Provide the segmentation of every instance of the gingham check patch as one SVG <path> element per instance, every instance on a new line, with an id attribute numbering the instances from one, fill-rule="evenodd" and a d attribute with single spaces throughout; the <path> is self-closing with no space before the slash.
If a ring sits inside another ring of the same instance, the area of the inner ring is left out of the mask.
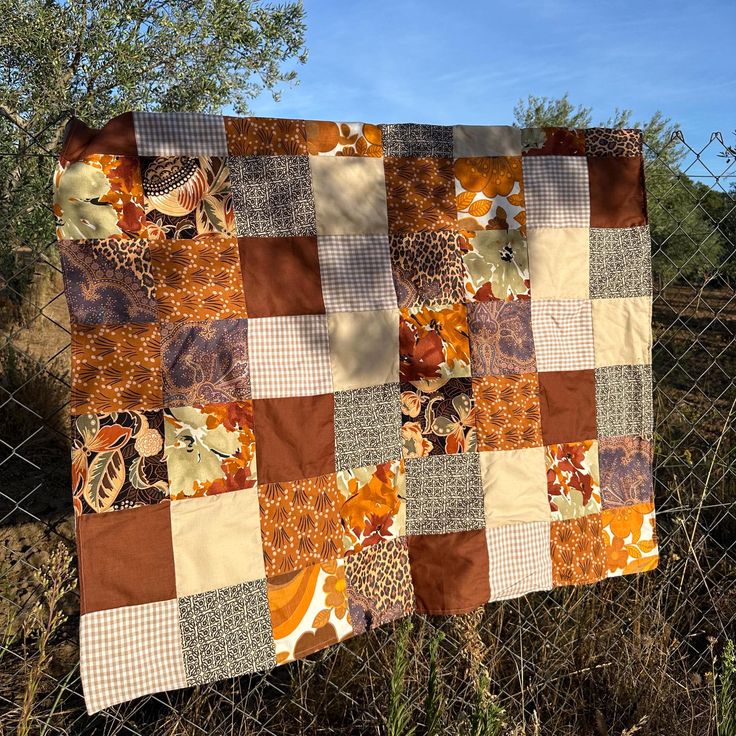
<path id="1" fill-rule="evenodd" d="M 137 147 L 139 156 L 200 156 L 204 155 L 227 156 L 228 150 L 223 116 L 194 113 L 156 113 L 134 112 L 133 116 Z"/>
<path id="2" fill-rule="evenodd" d="M 253 399 L 306 396 L 330 393 L 333 389 L 326 318 L 322 315 L 299 315 L 283 317 L 257 318 L 249 320 L 249 346 L 252 392 Z"/>
<path id="3" fill-rule="evenodd" d="M 595 368 L 591 302 L 587 300 L 532 301 L 532 328 L 535 346 L 537 369 L 541 371 L 585 370 Z"/>
<path id="4" fill-rule="evenodd" d="M 552 589 L 552 564 L 550 554 L 550 525 L 546 522 L 533 522 L 524 524 L 495 527 L 486 529 L 489 558 L 489 572 L 491 600 L 500 600 L 518 597 L 532 591 L 547 590 Z"/>
<path id="5" fill-rule="evenodd" d="M 186 687 L 187 683 L 184 668 L 179 627 L 179 609 L 177 600 L 168 600 L 149 604 L 122 607 L 85 614 L 80 619 L 80 669 L 87 710 L 91 714 L 111 705 L 149 693 Z"/>
<path id="6" fill-rule="evenodd" d="M 543 156 L 538 157 L 524 157 L 522 161 L 527 219 L 527 227 L 588 227 L 590 223 L 590 200 L 587 159 L 579 156 Z"/>
<path id="7" fill-rule="evenodd" d="M 342 312 L 390 309 L 397 307 L 397 300 L 391 272 L 389 241 L 386 235 L 350 235 L 318 236 L 318 248 L 323 295 L 326 312 Z"/>

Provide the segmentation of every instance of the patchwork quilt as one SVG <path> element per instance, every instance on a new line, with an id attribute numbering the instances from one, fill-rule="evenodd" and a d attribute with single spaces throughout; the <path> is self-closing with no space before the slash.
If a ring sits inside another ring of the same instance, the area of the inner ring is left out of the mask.
<path id="1" fill-rule="evenodd" d="M 658 561 L 652 486 L 651 276 L 641 130 L 390 124 L 128 112 L 95 131 L 76 119 L 70 123 L 54 181 L 54 207 L 71 324 L 72 482 L 80 570 L 82 682 L 89 713 L 138 696 L 268 670 L 410 614 L 460 614 L 491 601 L 653 569 Z"/>

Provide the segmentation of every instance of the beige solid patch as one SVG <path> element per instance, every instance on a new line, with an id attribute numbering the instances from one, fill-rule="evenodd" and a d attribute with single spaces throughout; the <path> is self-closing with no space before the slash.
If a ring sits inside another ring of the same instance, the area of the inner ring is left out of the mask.
<path id="1" fill-rule="evenodd" d="M 530 282 L 530 289 L 533 299 L 565 300 L 578 299 L 587 299 L 589 295 L 589 228 L 535 228 L 528 230 L 527 236 Z"/>
<path id="2" fill-rule="evenodd" d="M 650 297 L 633 297 L 618 299 L 597 299 L 592 301 L 592 311 L 595 358 L 595 367 L 619 365 L 651 364 L 651 323 L 652 301 Z"/>
<path id="3" fill-rule="evenodd" d="M 453 129 L 453 154 L 455 158 L 498 156 L 521 156 L 521 129 L 514 126 L 455 125 Z"/>
<path id="4" fill-rule="evenodd" d="M 365 234 L 388 233 L 386 190 L 382 158 L 340 156 L 332 157 L 311 156 L 309 160 L 311 171 L 318 235 Z"/>
<path id="5" fill-rule="evenodd" d="M 182 597 L 266 577 L 261 541 L 260 518 L 257 488 L 176 501 L 171 504 L 171 519 L 177 595 Z"/>
<path id="6" fill-rule="evenodd" d="M 512 524 L 552 520 L 547 494 L 545 456 L 543 447 L 534 447 L 515 450 L 487 452 L 480 452 L 480 464 L 483 489 L 486 527 L 491 528 Z"/>
<path id="7" fill-rule="evenodd" d="M 382 310 L 378 311 L 344 312 L 327 315 L 330 353 L 334 390 L 339 391 L 399 382 L 399 310 Z"/>

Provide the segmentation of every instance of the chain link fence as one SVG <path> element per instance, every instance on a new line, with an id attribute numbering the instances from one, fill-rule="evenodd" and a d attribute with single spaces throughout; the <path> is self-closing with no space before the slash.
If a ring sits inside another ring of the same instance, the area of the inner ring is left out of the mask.
<path id="1" fill-rule="evenodd" d="M 78 608 L 69 481 L 69 330 L 48 196 L 37 202 L 39 177 L 49 193 L 54 157 L 31 132 L 14 130 L 1 154 L 3 177 L 12 184 L 0 204 L 1 277 L 0 402 L 0 731 L 51 734 L 417 734 L 598 734 L 716 734 L 725 644 L 736 632 L 736 470 L 734 432 L 736 304 L 734 300 L 736 209 L 736 165 L 719 133 L 697 149 L 678 132 L 645 152 L 655 275 L 654 330 L 656 503 L 661 562 L 656 572 L 490 604 L 473 613 L 455 617 L 419 617 L 379 630 L 268 673 L 141 699 L 89 718 L 84 711 L 78 665 Z M 400 704 L 409 715 L 409 727 L 402 728 L 395 717 Z M 18 175 L 30 169 L 35 179 Z"/>

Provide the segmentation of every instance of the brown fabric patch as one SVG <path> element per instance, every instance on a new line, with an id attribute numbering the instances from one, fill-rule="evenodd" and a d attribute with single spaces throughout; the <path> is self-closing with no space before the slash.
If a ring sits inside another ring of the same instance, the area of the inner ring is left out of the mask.
<path id="1" fill-rule="evenodd" d="M 441 614 L 464 613 L 490 601 L 490 591 L 488 558 L 485 529 L 476 530 L 432 535 L 411 535 L 407 536 L 412 577 L 415 594 L 415 608 L 418 613 Z"/>
<path id="2" fill-rule="evenodd" d="M 158 504 L 106 514 L 85 514 L 77 518 L 76 530 L 81 586 L 81 613 L 167 600 L 176 598 L 176 589 L 169 500 Z"/>
<path id="3" fill-rule="evenodd" d="M 578 585 L 596 582 L 606 577 L 606 553 L 603 541 L 600 513 L 576 518 L 552 522 L 550 536 L 553 582 L 554 586 Z"/>
<path id="4" fill-rule="evenodd" d="M 127 112 L 109 120 L 102 129 L 91 128 L 75 117 L 71 118 L 66 131 L 63 147 L 62 158 L 68 161 L 76 161 L 93 154 L 110 154 L 128 156 L 137 156 L 137 146 L 134 129 L 132 112 Z"/>
<path id="5" fill-rule="evenodd" d="M 590 227 L 603 227 L 618 228 L 640 226 L 647 224 L 647 214 L 644 181 L 643 157 L 589 157 L 587 161 L 589 174 L 590 200 Z"/>
<path id="6" fill-rule="evenodd" d="M 540 404 L 543 442 L 548 445 L 596 438 L 595 370 L 580 370 L 578 371 L 558 371 L 542 372 L 538 374 L 540 389 Z"/>
<path id="7" fill-rule="evenodd" d="M 309 314 L 325 314 L 325 307 L 322 292 L 317 241 L 317 237 L 306 236 L 302 237 L 239 237 L 238 242 L 244 291 L 249 317 L 270 317 Z M 278 274 L 277 284 L 273 279 Z"/>
<path id="8" fill-rule="evenodd" d="M 305 122 L 301 120 L 261 117 L 238 118 L 226 116 L 224 119 L 229 155 L 307 155 L 307 150 Z"/>
<path id="9" fill-rule="evenodd" d="M 333 393 L 295 398 L 257 399 L 253 401 L 255 431 L 257 438 L 257 473 L 260 484 L 296 480 L 335 472 L 335 452 L 333 411 L 334 407 Z"/>

